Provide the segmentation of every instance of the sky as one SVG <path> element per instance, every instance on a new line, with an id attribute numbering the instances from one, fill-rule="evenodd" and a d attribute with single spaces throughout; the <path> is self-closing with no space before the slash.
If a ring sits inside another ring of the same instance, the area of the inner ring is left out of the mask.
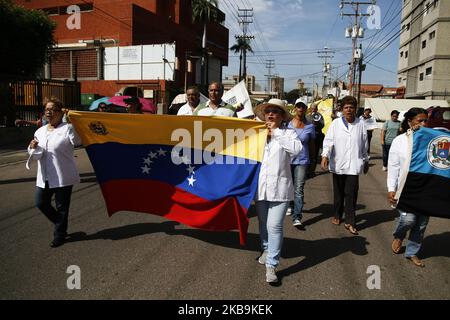
<path id="1" fill-rule="evenodd" d="M 297 80 L 301 78 L 310 89 L 313 82 L 323 85 L 323 60 L 317 52 L 325 47 L 335 51 L 330 61 L 332 68 L 331 72 L 333 80 L 337 77 L 346 80 L 345 75 L 349 68 L 348 64 L 351 60 L 352 44 L 351 38 L 345 38 L 345 29 L 353 24 L 353 17 L 340 17 L 340 0 L 218 0 L 219 7 L 226 15 L 225 25 L 229 30 L 229 47 L 236 43 L 235 34 L 242 34 L 242 27 L 238 21 L 238 8 L 243 9 L 253 8 L 253 23 L 248 26 L 248 34 L 256 37 L 251 43 L 254 53 L 247 53 L 247 74 L 255 75 L 257 84 L 264 90 L 267 85 L 267 76 L 266 60 L 275 60 L 275 68 L 270 72 L 285 78 L 285 92 L 297 88 Z M 368 30 L 365 17 L 362 21 L 362 25 L 366 28 L 364 38 L 358 40 L 362 45 L 364 55 L 369 62 L 363 75 L 362 83 L 381 84 L 387 87 L 396 87 L 396 75 L 399 51 L 399 38 L 396 38 L 387 48 L 379 49 L 382 45 L 400 30 L 400 23 L 402 0 L 376 0 L 381 16 L 381 30 Z M 223 68 L 223 77 L 230 77 L 239 73 L 239 55 L 229 51 L 229 65 Z M 351 5 L 345 5 L 342 13 L 355 13 Z M 361 12 L 366 13 L 367 5 L 363 5 Z M 362 2 L 371 2 L 367 0 L 358 0 Z"/>

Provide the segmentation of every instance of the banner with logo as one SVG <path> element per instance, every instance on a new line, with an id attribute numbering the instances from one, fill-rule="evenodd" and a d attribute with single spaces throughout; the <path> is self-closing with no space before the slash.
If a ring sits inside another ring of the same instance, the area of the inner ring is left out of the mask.
<path id="1" fill-rule="evenodd" d="M 231 105 L 236 106 L 241 103 L 244 107 L 244 109 L 237 113 L 239 118 L 245 118 L 249 117 L 254 116 L 254 114 L 250 98 L 244 81 L 242 81 L 223 94 L 222 100 Z"/>
<path id="2" fill-rule="evenodd" d="M 409 163 L 409 171 L 405 170 L 406 179 L 402 176 L 400 187 L 397 193 L 398 202 L 397 207 L 401 211 L 420 214 L 437 217 L 450 218 L 450 132 L 447 130 L 439 130 L 427 128 L 422 128 L 408 136 L 410 146 L 412 143 L 410 158 L 406 160 L 406 164 Z"/>

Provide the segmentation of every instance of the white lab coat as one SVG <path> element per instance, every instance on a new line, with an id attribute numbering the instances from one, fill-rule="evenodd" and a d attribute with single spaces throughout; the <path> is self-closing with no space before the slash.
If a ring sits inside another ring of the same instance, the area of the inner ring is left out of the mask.
<path id="1" fill-rule="evenodd" d="M 294 130 L 290 129 L 277 129 L 273 130 L 272 137 L 269 142 L 265 145 L 264 155 L 260 171 L 258 183 L 258 188 L 255 200 L 259 202 L 260 200 L 282 202 L 294 200 L 294 191 L 291 173 L 291 157 L 300 153 L 302 149 L 302 144 Z"/>
<path id="2" fill-rule="evenodd" d="M 80 182 L 80 178 L 76 166 L 74 156 L 74 147 L 81 144 L 81 140 L 71 124 L 63 122 L 56 128 L 52 131 L 48 131 L 48 125 L 39 128 L 35 133 L 35 137 L 39 142 L 35 150 L 28 147 L 29 158 L 38 161 L 36 185 L 41 188 L 45 188 L 45 181 L 48 181 L 50 188 L 55 188 L 73 185 Z"/>
<path id="3" fill-rule="evenodd" d="M 404 164 L 408 156 L 408 139 L 406 134 L 402 134 L 393 139 L 389 152 L 388 165 L 387 182 L 388 192 L 394 192 L 398 190 L 400 179 L 405 171 Z"/>
<path id="4" fill-rule="evenodd" d="M 367 152 L 368 144 L 366 128 L 363 121 L 357 118 L 352 123 L 348 123 L 348 129 L 345 125 L 342 118 L 336 118 L 331 124 L 327 132 L 323 142 L 323 148 L 322 157 L 327 157 L 329 160 L 329 170 L 334 173 L 338 174 L 353 175 L 358 175 L 362 173 L 364 168 L 364 162 L 369 160 Z"/>

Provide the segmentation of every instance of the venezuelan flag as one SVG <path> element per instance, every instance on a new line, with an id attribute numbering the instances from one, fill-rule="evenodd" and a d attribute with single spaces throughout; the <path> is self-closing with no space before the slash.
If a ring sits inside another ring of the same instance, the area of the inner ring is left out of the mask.
<path id="1" fill-rule="evenodd" d="M 411 150 L 410 159 L 405 160 L 407 165 L 409 162 L 409 170 L 401 180 L 399 190 L 397 194 L 398 201 L 397 208 L 403 211 L 437 217 L 450 218 L 450 132 L 446 130 L 439 130 L 427 128 L 422 128 L 408 136 L 408 146 Z"/>
<path id="2" fill-rule="evenodd" d="M 236 229 L 240 231 L 240 243 L 245 244 L 248 225 L 247 212 L 256 191 L 258 179 L 267 133 L 264 124 L 255 121 L 221 117 L 173 116 L 161 115 L 115 114 L 70 111 L 69 118 L 82 140 L 94 169 L 104 197 L 109 215 L 124 210 L 155 214 L 199 229 L 223 231 Z"/>

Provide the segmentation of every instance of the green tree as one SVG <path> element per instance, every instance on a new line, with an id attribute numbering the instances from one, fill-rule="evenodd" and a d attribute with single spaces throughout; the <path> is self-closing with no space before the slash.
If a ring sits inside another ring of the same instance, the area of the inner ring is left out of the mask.
<path id="1" fill-rule="evenodd" d="M 48 60 L 51 49 L 54 43 L 53 34 L 56 24 L 50 20 L 44 12 L 37 10 L 30 10 L 13 4 L 12 0 L 0 0 L 0 33 L 2 44 L 0 48 L 0 73 L 11 75 L 36 76 L 42 67 Z"/>
<path id="2" fill-rule="evenodd" d="M 208 23 L 217 21 L 217 12 L 218 0 L 192 0 L 192 14 L 193 22 L 199 22 L 203 23 L 202 51 L 201 77 L 201 83 L 203 86 L 205 82 L 205 56 L 207 56 L 207 45 L 206 47 L 207 39 L 207 25 Z"/>
<path id="3" fill-rule="evenodd" d="M 243 75 L 242 70 L 247 70 L 246 69 L 245 63 L 247 62 L 244 60 L 244 65 L 242 60 L 243 56 L 245 57 L 244 51 L 249 51 L 253 53 L 253 51 L 250 45 L 249 40 L 239 37 L 237 40 L 236 44 L 235 44 L 229 49 L 231 50 L 235 53 L 240 53 L 239 60 L 240 58 L 239 74 L 239 78 L 240 82 L 243 78 Z M 244 71 L 245 76 L 247 72 Z"/>

